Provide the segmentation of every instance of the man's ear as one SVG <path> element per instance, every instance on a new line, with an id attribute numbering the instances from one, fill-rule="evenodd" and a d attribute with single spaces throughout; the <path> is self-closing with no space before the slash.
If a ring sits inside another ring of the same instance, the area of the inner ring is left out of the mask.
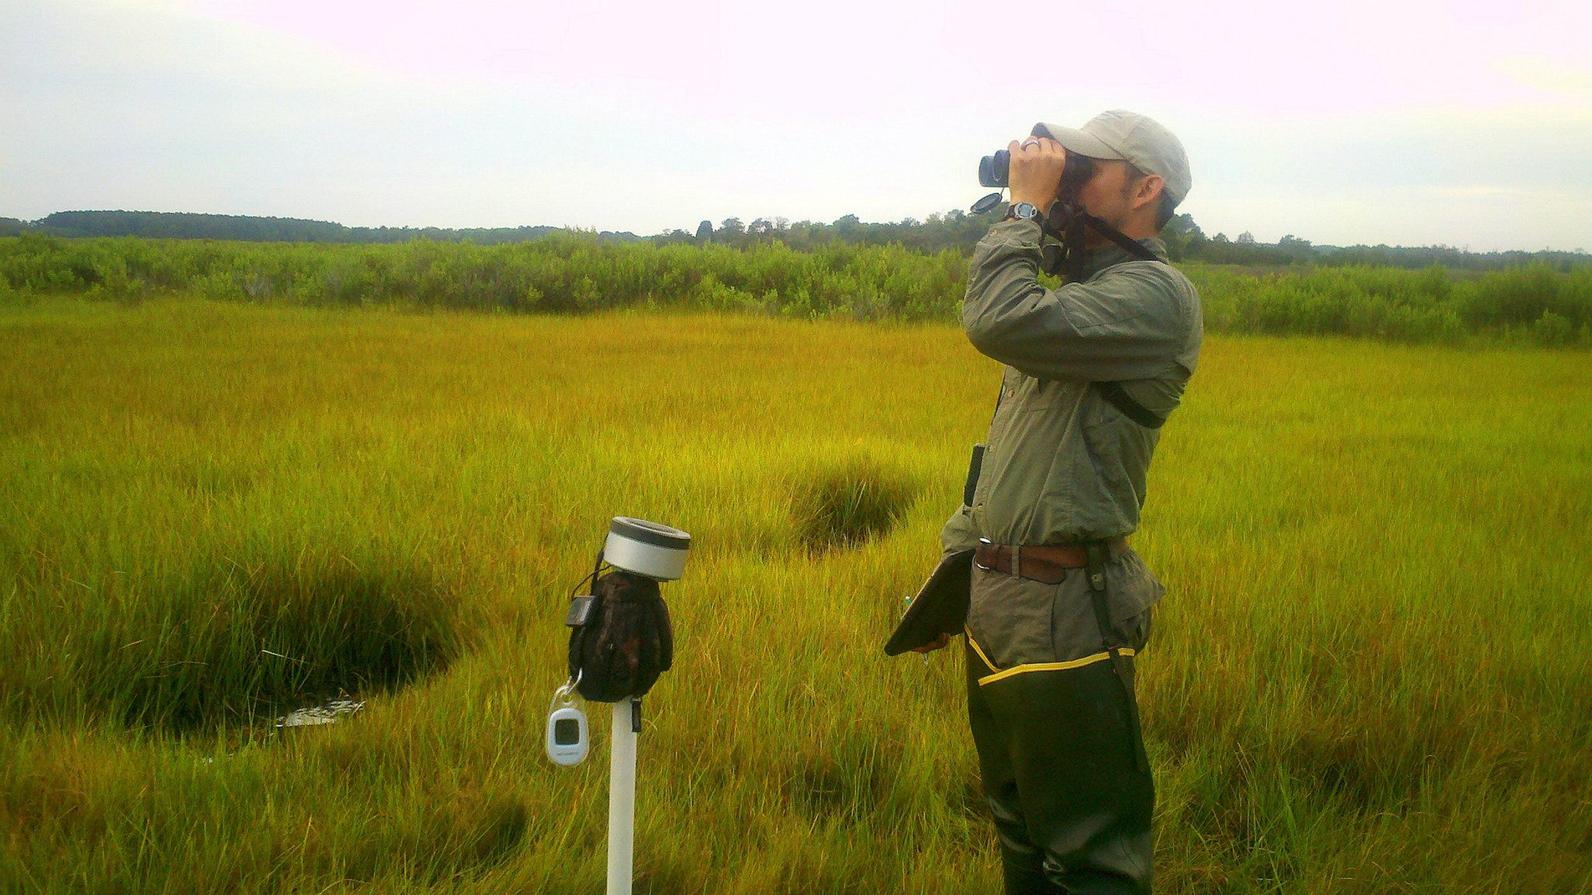
<path id="1" fill-rule="evenodd" d="M 1134 191 L 1133 206 L 1136 209 L 1159 202 L 1160 198 L 1165 187 L 1164 180 L 1160 175 L 1149 174 L 1141 178 Z"/>

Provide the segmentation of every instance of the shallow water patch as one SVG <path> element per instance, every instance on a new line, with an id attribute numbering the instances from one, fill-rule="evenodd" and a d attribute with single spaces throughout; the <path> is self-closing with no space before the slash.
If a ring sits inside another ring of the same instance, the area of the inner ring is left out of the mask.
<path id="1" fill-rule="evenodd" d="M 278 729 L 323 726 L 352 718 L 364 709 L 366 702 L 347 699 L 335 699 L 323 704 L 310 706 L 292 711 L 277 720 L 274 726 Z"/>

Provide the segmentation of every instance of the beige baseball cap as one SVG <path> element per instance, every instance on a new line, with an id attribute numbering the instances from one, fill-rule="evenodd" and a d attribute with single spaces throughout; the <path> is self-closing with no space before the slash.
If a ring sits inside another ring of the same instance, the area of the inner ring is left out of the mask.
<path id="1" fill-rule="evenodd" d="M 1181 142 L 1167 129 L 1149 117 L 1125 110 L 1112 110 L 1101 113 L 1077 129 L 1046 123 L 1035 124 L 1032 135 L 1050 137 L 1072 152 L 1098 159 L 1125 159 L 1143 172 L 1160 176 L 1175 202 L 1181 202 L 1191 187 L 1191 177 L 1187 157 Z"/>

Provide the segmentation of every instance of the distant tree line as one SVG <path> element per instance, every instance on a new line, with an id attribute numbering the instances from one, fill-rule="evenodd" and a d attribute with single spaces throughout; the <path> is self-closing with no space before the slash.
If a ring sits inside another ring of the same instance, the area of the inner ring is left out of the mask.
<path id="1" fill-rule="evenodd" d="M 0 217 L 0 237 L 28 232 L 67 237 L 110 236 L 221 239 L 234 241 L 385 244 L 422 240 L 489 245 L 528 242 L 571 231 L 604 242 L 650 242 L 657 245 L 712 245 L 746 248 L 777 243 L 800 252 L 835 243 L 878 246 L 893 245 L 928 254 L 951 251 L 967 254 L 1004 210 L 1002 205 L 988 215 L 974 215 L 958 209 L 894 222 L 864 222 L 851 213 L 828 223 L 778 217 L 728 218 L 716 224 L 702 219 L 693 231 L 670 229 L 649 238 L 622 231 L 574 231 L 557 227 L 470 228 L 348 227 L 332 222 L 290 218 L 184 213 L 108 211 L 61 211 L 33 222 Z M 1462 270 L 1494 270 L 1533 264 L 1563 271 L 1592 263 L 1592 256 L 1580 251 L 1516 251 L 1476 253 L 1444 245 L 1422 247 L 1317 245 L 1289 233 L 1275 243 L 1260 242 L 1247 230 L 1230 239 L 1224 232 L 1209 237 L 1187 212 L 1174 217 L 1162 234 L 1173 260 L 1266 267 L 1301 265 L 1375 265 L 1418 269 L 1435 265 Z"/>
<path id="2" fill-rule="evenodd" d="M 854 214 L 847 214 L 830 223 L 803 220 L 792 222 L 783 217 L 757 218 L 746 224 L 738 217 L 727 218 L 716 227 L 708 220 L 700 221 L 693 234 L 676 228 L 651 238 L 658 244 L 712 244 L 741 247 L 779 243 L 798 251 L 806 251 L 835 242 L 859 245 L 897 245 L 917 252 L 934 253 L 950 250 L 966 254 L 988 230 L 994 219 L 989 215 L 974 215 L 958 209 L 941 214 L 931 214 L 924 222 L 910 217 L 897 222 L 863 222 Z"/>
<path id="3" fill-rule="evenodd" d="M 174 212 L 118 211 L 60 211 L 33 222 L 0 218 L 0 235 L 12 235 L 26 231 L 65 237 L 132 236 L 148 238 L 211 239 L 257 242 L 357 243 L 364 244 L 402 243 L 416 240 L 465 241 L 486 245 L 531 241 L 565 229 L 548 226 L 522 226 L 510 228 L 475 228 L 347 227 L 338 223 L 306 219 Z M 631 232 L 598 232 L 599 240 L 634 241 L 641 239 Z"/>
<path id="4" fill-rule="evenodd" d="M 1374 265 L 1419 269 L 1435 265 L 1470 270 L 1500 269 L 1535 264 L 1566 272 L 1575 266 L 1592 264 L 1592 256 L 1580 251 L 1516 251 L 1477 253 L 1446 246 L 1414 247 L 1356 245 L 1349 247 L 1318 245 L 1290 234 L 1273 243 L 1260 242 L 1248 231 L 1230 239 L 1224 232 L 1208 237 L 1188 212 L 1173 217 L 1161 235 L 1173 260 L 1269 267 L 1308 264 L 1333 266 Z M 716 226 L 703 219 L 692 234 L 678 228 L 650 238 L 662 244 L 719 244 L 741 248 L 778 242 L 802 251 L 834 241 L 865 245 L 898 245 L 924 253 L 953 250 L 968 254 L 1005 210 L 1004 204 L 984 215 L 973 215 L 956 209 L 921 220 L 906 218 L 898 222 L 866 223 L 848 214 L 828 224 L 809 221 L 790 222 L 783 218 L 756 218 L 749 224 L 732 216 Z"/>
<path id="5" fill-rule="evenodd" d="M 1592 263 L 1592 256 L 1582 251 L 1534 251 L 1473 252 L 1444 245 L 1415 247 L 1379 245 L 1358 245 L 1350 246 L 1314 245 L 1311 241 L 1287 234 L 1276 243 L 1259 242 L 1247 231 L 1231 239 L 1223 232 L 1209 238 L 1187 212 L 1173 218 L 1162 233 L 1174 260 L 1196 260 L 1210 263 L 1261 266 L 1304 264 L 1339 266 L 1368 265 L 1420 269 L 1436 266 L 1467 270 L 1490 270 L 1541 264 L 1561 272 Z"/>

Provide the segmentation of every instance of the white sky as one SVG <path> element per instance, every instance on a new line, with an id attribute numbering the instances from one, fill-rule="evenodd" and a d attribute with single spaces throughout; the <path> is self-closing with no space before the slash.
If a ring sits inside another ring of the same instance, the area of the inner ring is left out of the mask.
<path id="1" fill-rule="evenodd" d="M 1183 139 L 1195 182 L 1184 206 L 1208 233 L 1250 231 L 1266 242 L 1289 233 L 1321 243 L 1449 244 L 1474 249 L 1592 249 L 1592 2 L 1418 2 L 1068 3 L 662 2 L 641 3 L 168 0 L 0 0 L 0 216 L 34 219 L 57 210 L 114 208 L 309 217 L 356 225 L 468 226 L 571 225 L 648 233 L 729 217 L 894 220 L 965 206 L 981 195 L 975 162 L 1041 120 L 1077 126 L 1104 108 L 1129 108 L 1154 116 Z"/>

